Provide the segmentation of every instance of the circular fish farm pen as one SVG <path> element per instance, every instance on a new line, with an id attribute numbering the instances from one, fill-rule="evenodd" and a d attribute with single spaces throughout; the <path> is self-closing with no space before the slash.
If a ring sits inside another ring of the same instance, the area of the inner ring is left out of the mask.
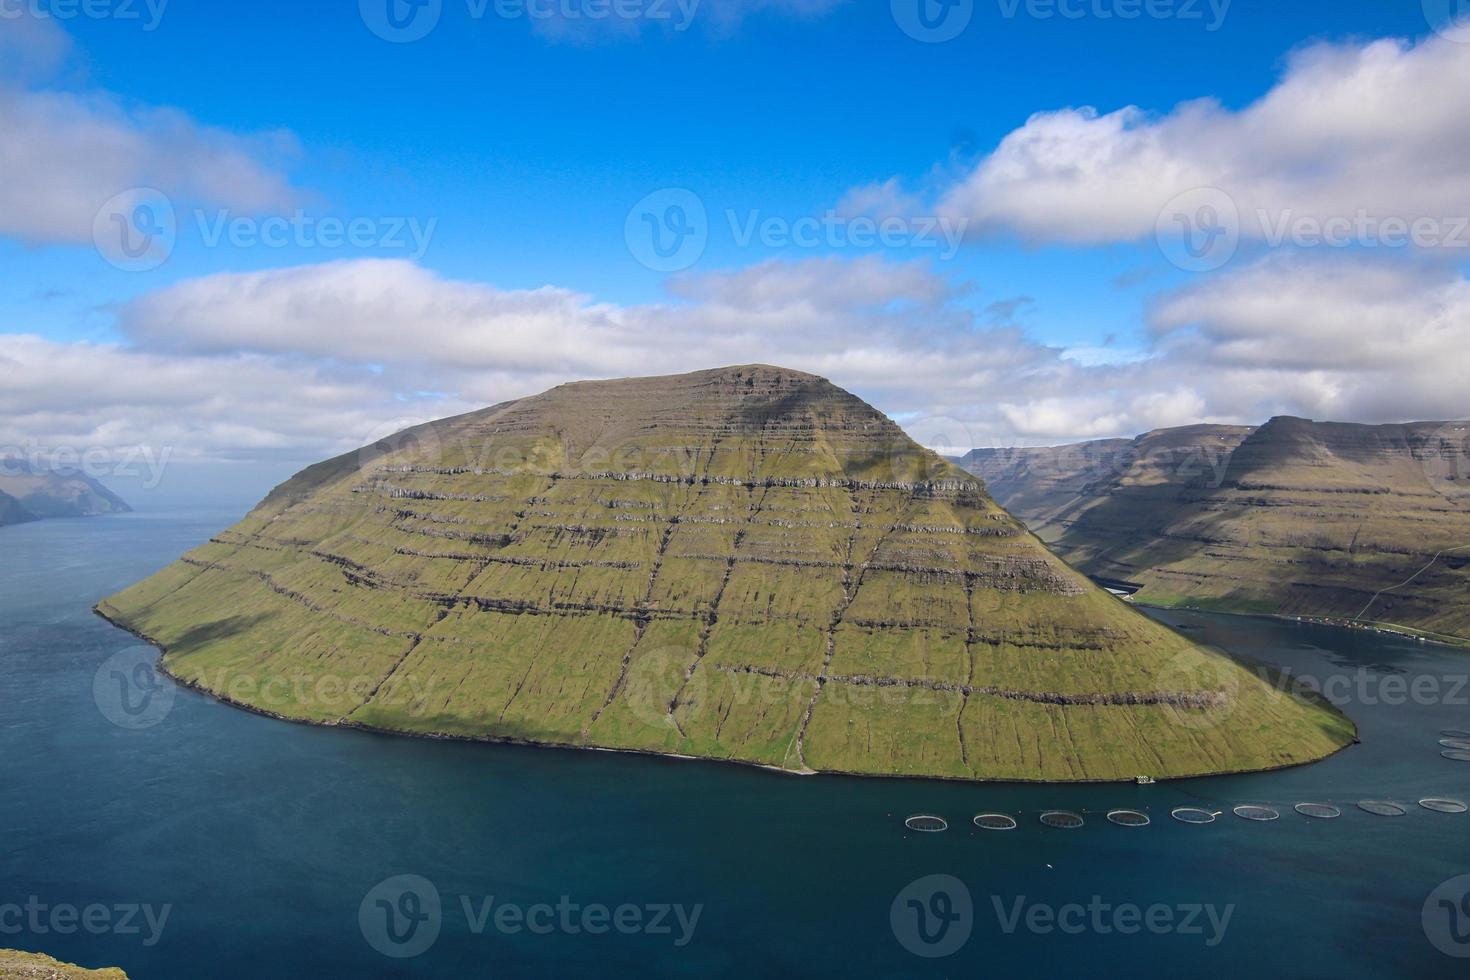
<path id="1" fill-rule="evenodd" d="M 1008 814 L 988 813 L 977 815 L 974 819 L 975 827 L 990 831 L 1012 831 L 1017 829 L 1019 823 Z"/>
<path id="2" fill-rule="evenodd" d="M 940 833 L 948 830 L 949 826 L 947 821 L 941 817 L 930 815 L 916 815 L 908 817 L 905 821 L 905 826 L 911 830 L 923 833 Z"/>
<path id="3" fill-rule="evenodd" d="M 1423 808 L 1435 812 L 1449 814 L 1462 814 L 1470 810 L 1466 803 L 1456 800 L 1433 798 L 1420 800 L 1419 805 Z"/>
<path id="4" fill-rule="evenodd" d="M 1447 738 L 1470 739 L 1470 731 L 1466 731 L 1461 729 L 1447 729 L 1440 732 L 1440 735 Z"/>
<path id="5" fill-rule="evenodd" d="M 1258 805 L 1241 805 L 1233 809 L 1234 814 L 1243 819 L 1258 822 L 1268 822 L 1280 819 L 1280 813 L 1271 807 Z"/>
<path id="6" fill-rule="evenodd" d="M 1040 816 L 1040 822 L 1045 826 L 1058 829 L 1075 829 L 1083 827 L 1085 822 L 1081 815 L 1068 811 L 1047 811 Z"/>
<path id="7" fill-rule="evenodd" d="M 1149 816 L 1139 811 L 1123 809 L 1108 812 L 1107 819 L 1113 824 L 1125 827 L 1147 827 L 1152 823 Z"/>
<path id="8" fill-rule="evenodd" d="M 1357 804 L 1359 809 L 1370 814 L 1382 817 L 1398 817 L 1405 816 L 1407 811 L 1404 807 L 1397 804 L 1385 801 L 1364 801 Z"/>
<path id="9" fill-rule="evenodd" d="M 1302 803 L 1296 805 L 1294 809 L 1301 815 L 1316 819 L 1335 819 L 1342 816 L 1342 811 L 1338 808 L 1329 804 L 1317 803 Z"/>
<path id="10" fill-rule="evenodd" d="M 1439 745 L 1444 748 L 1462 750 L 1470 750 L 1470 739 L 1454 738 L 1446 738 L 1439 741 Z"/>
<path id="11" fill-rule="evenodd" d="M 1219 815 L 1215 812 L 1193 807 L 1178 807 L 1171 812 L 1171 816 L 1177 821 L 1188 824 L 1197 825 L 1213 824 Z"/>
<path id="12" fill-rule="evenodd" d="M 1455 761 L 1470 762 L 1470 751 L 1455 749 L 1447 749 L 1440 752 L 1443 758 Z"/>

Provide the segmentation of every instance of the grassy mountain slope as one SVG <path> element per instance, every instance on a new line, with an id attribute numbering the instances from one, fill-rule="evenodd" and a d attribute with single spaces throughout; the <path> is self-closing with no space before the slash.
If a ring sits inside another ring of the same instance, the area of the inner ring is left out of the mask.
<path id="1" fill-rule="evenodd" d="M 1335 712 L 1282 695 L 1240 667 L 1135 612 L 1060 562 L 988 497 L 978 481 L 913 443 L 886 417 L 821 378 L 762 365 L 673 377 L 583 383 L 424 427 L 307 470 L 278 488 L 241 523 L 160 573 L 101 604 L 100 613 L 164 646 L 166 668 L 185 681 L 281 717 L 415 733 L 686 754 L 790 769 L 966 778 L 1112 779 L 1275 767 L 1322 757 L 1351 740 L 1352 726 Z"/>
<path id="2" fill-rule="evenodd" d="M 1278 418 L 1253 431 L 1226 427 L 1194 427 L 1147 434 L 1120 453 L 1115 442 L 1027 451 L 1024 467 L 997 454 L 976 454 L 966 462 L 997 497 L 1075 566 L 1093 575 L 1141 583 L 1140 601 L 1233 611 L 1361 619 L 1470 638 L 1470 462 L 1465 451 L 1470 425 L 1440 422 L 1371 426 Z"/>

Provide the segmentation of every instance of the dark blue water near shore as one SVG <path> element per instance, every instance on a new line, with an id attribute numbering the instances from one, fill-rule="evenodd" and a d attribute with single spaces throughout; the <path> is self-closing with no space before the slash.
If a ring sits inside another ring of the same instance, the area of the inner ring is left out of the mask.
<path id="1" fill-rule="evenodd" d="M 1379 636 L 1261 620 L 1167 614 L 1201 640 L 1322 680 L 1340 676 L 1365 742 L 1319 765 L 1278 773 L 1139 787 L 1029 787 L 790 777 L 739 767 L 608 754 L 421 741 L 279 724 L 180 690 L 166 718 L 148 729 L 124 730 L 103 717 L 92 692 L 99 666 L 136 642 L 89 612 L 94 601 L 142 577 L 229 523 L 235 514 L 195 511 L 43 523 L 0 529 L 0 944 L 92 965 L 121 965 L 137 980 L 185 978 L 668 975 L 946 976 L 1465 977 L 1470 962 L 1440 953 L 1425 931 L 1424 902 L 1441 882 L 1470 873 L 1470 815 L 1435 815 L 1413 804 L 1425 796 L 1470 796 L 1470 765 L 1440 758 L 1439 730 L 1470 727 L 1467 653 Z M 680 948 L 673 934 L 473 930 L 460 898 L 503 905 L 703 906 L 691 940 Z M 431 880 L 443 901 L 442 932 L 422 956 L 394 960 L 372 949 L 359 923 L 359 908 L 374 885 L 399 874 Z M 1020 900 L 1022 909 L 1083 905 L 1234 908 L 1220 942 L 1211 948 L 1212 931 L 1126 934 L 1089 924 L 1077 935 L 1001 925 Z M 892 927 L 891 905 L 912 881 L 943 874 L 963 882 L 975 910 L 970 938 L 948 959 L 911 954 Z M 171 907 L 157 942 L 141 933 L 21 927 L 4 905 Z M 1040 828 L 1035 814 L 1050 806 L 1087 811 L 1088 826 L 1071 832 Z M 968 818 L 988 809 L 1023 813 L 1019 831 L 984 834 Z M 901 818 L 919 812 L 946 815 L 953 829 L 937 836 L 905 832 Z M 1114 806 L 1147 809 L 1155 822 L 1142 830 L 1110 826 L 1101 814 Z M 1229 804 L 1278 803 L 1282 820 L 1256 825 L 1229 815 Z M 1167 817 L 1180 804 L 1226 810 L 1213 826 L 1187 827 Z M 1344 806 L 1342 819 L 1314 822 L 1291 812 L 1291 803 L 1323 800 Z M 1409 803 L 1406 817 L 1374 818 L 1350 806 L 1363 798 Z M 1419 682 L 1420 697 L 1403 696 L 1390 678 Z"/>

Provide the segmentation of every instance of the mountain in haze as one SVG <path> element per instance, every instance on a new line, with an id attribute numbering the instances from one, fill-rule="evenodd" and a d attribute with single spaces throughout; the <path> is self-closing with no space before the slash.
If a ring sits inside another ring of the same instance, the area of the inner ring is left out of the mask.
<path id="1" fill-rule="evenodd" d="M 1388 624 L 1462 639 L 1470 633 L 1470 422 L 1431 422 L 1389 425 L 1326 423 L 1282 416 L 1258 428 L 1198 426 L 1152 432 L 1132 440 L 1111 440 L 1045 449 L 980 450 L 964 458 L 966 469 L 983 478 L 992 494 L 1073 565 L 1095 577 L 1140 585 L 1139 601 L 1228 611 L 1331 618 Z"/>
<path id="2" fill-rule="evenodd" d="M 275 490 L 243 521 L 153 577 L 99 604 L 98 613 L 164 648 L 163 667 L 179 679 L 238 704 L 284 718 L 425 735 L 619 749 L 742 761 L 788 770 L 997 779 L 1101 780 L 1270 768 L 1321 758 L 1353 740 L 1352 724 L 1326 706 L 1300 701 L 1121 603 L 1058 560 L 986 494 L 981 482 L 917 445 L 878 411 L 819 377 L 769 366 L 742 366 L 671 377 L 580 383 L 418 428 L 305 470 Z"/>
<path id="3" fill-rule="evenodd" d="M 130 512 L 129 505 L 96 480 L 82 473 L 48 469 L 17 458 L 0 458 L 0 526 L 50 518 L 95 516 L 104 514 Z"/>

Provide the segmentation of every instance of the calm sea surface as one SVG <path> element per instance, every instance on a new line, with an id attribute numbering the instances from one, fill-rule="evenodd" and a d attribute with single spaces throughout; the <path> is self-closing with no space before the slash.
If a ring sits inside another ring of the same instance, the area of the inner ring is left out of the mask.
<path id="1" fill-rule="evenodd" d="M 1280 773 L 1135 787 L 1037 787 L 792 777 L 740 767 L 599 753 L 419 741 L 289 725 L 254 716 L 180 689 L 157 723 L 131 730 L 108 720 L 105 663 L 137 642 L 90 613 L 93 602 L 159 568 L 239 515 L 199 510 L 41 523 L 0 530 L 0 945 L 39 950 L 88 966 L 120 965 L 135 979 L 707 975 L 1082 977 L 1463 977 L 1470 974 L 1470 942 L 1470 883 L 1431 893 L 1470 870 L 1470 815 L 1434 814 L 1416 805 L 1424 797 L 1470 798 L 1470 764 L 1440 758 L 1441 729 L 1470 729 L 1470 654 L 1378 636 L 1279 622 L 1169 613 L 1197 639 L 1329 684 L 1360 727 L 1364 743 L 1316 766 Z M 978 831 L 969 818 L 994 809 L 1019 815 L 1021 827 L 1010 834 Z M 1037 814 L 1052 807 L 1084 812 L 1087 826 L 1071 831 L 1040 827 Z M 932 836 L 904 830 L 905 815 L 942 814 L 952 829 Z M 1168 816 L 1179 805 L 1224 812 L 1212 826 L 1185 826 Z M 1280 821 L 1253 824 L 1229 812 L 1243 802 L 1276 805 Z M 1147 810 L 1152 826 L 1126 830 L 1103 817 L 1118 806 Z M 1301 801 L 1337 803 L 1341 819 L 1309 820 L 1290 808 Z M 1404 803 L 1404 817 L 1373 817 L 1353 805 L 1369 799 Z"/>

